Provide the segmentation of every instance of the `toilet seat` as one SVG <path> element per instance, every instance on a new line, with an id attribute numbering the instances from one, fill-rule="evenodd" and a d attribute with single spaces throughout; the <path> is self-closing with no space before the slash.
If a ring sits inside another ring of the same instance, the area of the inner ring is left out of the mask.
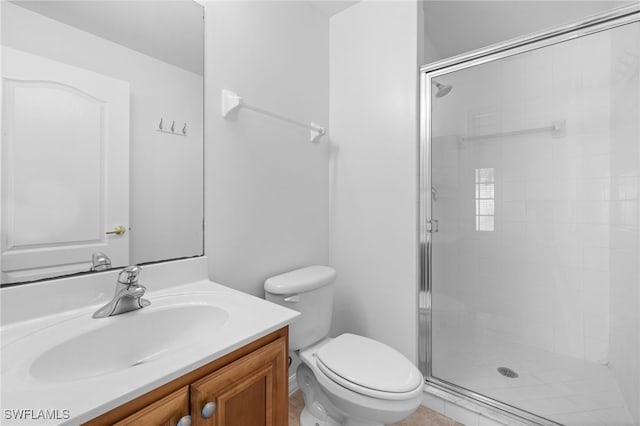
<path id="1" fill-rule="evenodd" d="M 415 366 L 406 358 L 396 350 L 375 340 L 360 336 L 346 333 L 328 342 L 318 349 L 315 355 L 316 365 L 321 372 L 333 382 L 354 392 L 375 398 L 391 400 L 400 400 L 411 398 L 417 389 L 422 389 L 422 376 Z"/>

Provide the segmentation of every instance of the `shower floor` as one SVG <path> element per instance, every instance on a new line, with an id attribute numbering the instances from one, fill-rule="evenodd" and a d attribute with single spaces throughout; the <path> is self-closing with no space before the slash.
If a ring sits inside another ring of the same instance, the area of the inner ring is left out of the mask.
<path id="1" fill-rule="evenodd" d="M 574 426 L 636 426 L 627 410 L 616 381 L 608 367 L 514 343 L 502 342 L 495 338 L 474 336 L 450 327 L 434 326 L 433 343 L 433 368 L 434 376 L 508 404 L 565 425 Z M 500 367 L 507 367 L 519 375 L 515 378 L 505 377 L 496 370 Z"/>

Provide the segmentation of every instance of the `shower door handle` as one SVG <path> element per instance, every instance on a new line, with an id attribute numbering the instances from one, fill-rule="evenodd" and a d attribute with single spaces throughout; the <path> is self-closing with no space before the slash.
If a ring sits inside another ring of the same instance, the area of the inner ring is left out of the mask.
<path id="1" fill-rule="evenodd" d="M 439 231 L 439 221 L 437 220 L 426 221 L 426 231 L 430 233 L 434 233 Z"/>

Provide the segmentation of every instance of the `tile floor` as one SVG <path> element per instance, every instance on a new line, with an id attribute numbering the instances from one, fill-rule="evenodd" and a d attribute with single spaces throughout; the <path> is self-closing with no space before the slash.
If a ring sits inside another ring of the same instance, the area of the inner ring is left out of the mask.
<path id="1" fill-rule="evenodd" d="M 420 406 L 416 412 L 411 416 L 403 421 L 395 424 L 392 426 L 463 426 L 462 424 L 458 423 L 453 420 L 427 408 L 422 406 Z M 304 405 L 302 394 L 300 390 L 298 390 L 291 395 L 289 399 L 289 426 L 300 426 L 299 421 L 299 417 Z"/>
<path id="2" fill-rule="evenodd" d="M 485 336 L 481 338 L 447 327 L 441 326 L 434 330 L 434 358 L 433 370 L 435 376 L 527 411 L 569 426 L 633 426 L 634 422 L 626 408 L 616 381 L 608 367 L 514 343 L 503 342 Z M 516 378 L 507 378 L 496 372 L 499 366 L 509 367 L 520 375 Z"/>

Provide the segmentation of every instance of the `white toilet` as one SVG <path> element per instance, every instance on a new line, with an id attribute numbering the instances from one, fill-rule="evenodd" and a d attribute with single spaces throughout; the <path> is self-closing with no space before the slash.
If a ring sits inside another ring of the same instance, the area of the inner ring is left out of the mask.
<path id="1" fill-rule="evenodd" d="M 311 266 L 269 278 L 265 282 L 266 299 L 300 312 L 301 316 L 290 326 L 290 350 L 298 352 L 302 362 L 297 370 L 297 381 L 304 394 L 305 407 L 301 415 L 300 426 L 378 426 L 398 422 L 413 413 L 422 401 L 423 377 L 416 367 L 405 357 L 394 349 L 375 340 L 352 334 L 343 334 L 333 339 L 327 337 L 331 323 L 333 300 L 333 283 L 336 277 L 336 270 L 326 266 Z"/>

